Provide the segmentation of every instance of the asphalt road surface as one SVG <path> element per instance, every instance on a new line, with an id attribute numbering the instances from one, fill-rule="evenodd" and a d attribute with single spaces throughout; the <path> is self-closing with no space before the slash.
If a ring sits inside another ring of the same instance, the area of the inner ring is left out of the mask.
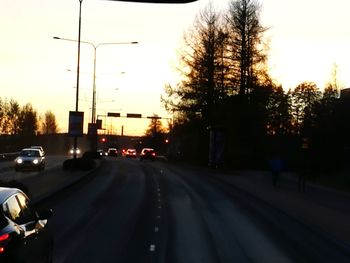
<path id="1" fill-rule="evenodd" d="M 54 234 L 54 262 L 136 262 L 140 263 L 155 262 L 173 263 L 256 262 L 278 263 L 289 262 L 350 262 L 349 248 L 306 225 L 271 205 L 232 185 L 227 184 L 200 170 L 178 166 L 162 162 L 140 161 L 136 159 L 114 158 L 107 157 L 95 172 L 79 183 L 48 200 L 47 204 L 53 208 L 54 214 L 51 220 L 51 227 Z"/>

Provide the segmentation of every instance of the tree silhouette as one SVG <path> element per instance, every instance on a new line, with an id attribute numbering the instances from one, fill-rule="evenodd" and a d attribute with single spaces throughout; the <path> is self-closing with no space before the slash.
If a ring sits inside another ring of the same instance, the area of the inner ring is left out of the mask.
<path id="1" fill-rule="evenodd" d="M 234 85 L 238 82 L 238 93 L 242 95 L 250 93 L 256 85 L 266 81 L 266 65 L 267 57 L 264 45 L 263 44 L 263 35 L 267 29 L 261 25 L 260 18 L 260 6 L 255 0 L 235 0 L 230 3 L 229 10 L 227 16 L 230 44 L 231 68 L 233 69 Z"/>
<path id="2" fill-rule="evenodd" d="M 291 125 L 290 102 L 290 94 L 284 92 L 282 86 L 278 86 L 273 88 L 273 92 L 270 94 L 267 106 L 267 113 L 268 117 L 267 124 L 267 133 L 270 135 L 275 135 L 280 136 L 287 135 L 291 133 Z"/>
<path id="3" fill-rule="evenodd" d="M 41 133 L 44 134 L 54 134 L 58 132 L 58 127 L 54 113 L 51 111 L 46 111 L 44 118 L 41 123 Z"/>
<path id="4" fill-rule="evenodd" d="M 176 87 L 166 86 L 166 92 L 167 98 L 162 98 L 166 108 L 170 111 L 181 111 L 184 118 L 190 120 L 198 118 L 208 124 L 212 122 L 213 116 L 213 109 L 225 92 L 225 75 L 227 70 L 224 59 L 225 53 L 225 48 L 224 44 L 228 34 L 224 33 L 221 25 L 222 23 L 218 14 L 211 4 L 199 13 L 196 19 L 193 29 L 184 36 L 185 47 L 181 52 L 181 56 L 180 60 L 181 66 L 181 72 L 183 79 Z"/>
<path id="5" fill-rule="evenodd" d="M 292 93 L 292 113 L 295 129 L 298 134 L 305 133 L 309 134 L 314 120 L 315 115 L 314 112 L 314 108 L 321 98 L 322 94 L 315 83 L 311 82 L 304 82 L 299 84 Z"/>
<path id="6" fill-rule="evenodd" d="M 22 107 L 19 117 L 19 134 L 28 137 L 36 135 L 36 133 L 38 129 L 38 123 L 37 112 L 35 111 L 30 103 L 28 103 Z"/>
<path id="7" fill-rule="evenodd" d="M 16 101 L 12 99 L 9 101 L 5 99 L 3 101 L 1 98 L 0 103 L 0 129 L 1 133 L 6 134 L 15 135 L 19 133 L 19 125 L 20 107 L 17 101 Z"/>
<path id="8" fill-rule="evenodd" d="M 159 116 L 155 114 L 152 114 L 154 115 L 150 118 L 150 122 L 148 126 L 148 127 L 145 132 L 145 136 L 154 137 L 158 135 L 156 134 L 161 134 L 165 133 L 166 129 L 164 128 Z"/>

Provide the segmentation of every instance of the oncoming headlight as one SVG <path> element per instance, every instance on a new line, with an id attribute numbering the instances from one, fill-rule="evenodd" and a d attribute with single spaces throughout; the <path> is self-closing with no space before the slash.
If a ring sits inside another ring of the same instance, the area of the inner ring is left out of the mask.
<path id="1" fill-rule="evenodd" d="M 39 162 L 39 160 L 38 159 L 34 159 L 33 162 L 34 164 L 38 164 Z"/>
<path id="2" fill-rule="evenodd" d="M 23 159 L 20 158 L 16 160 L 17 165 L 18 164 L 22 164 L 23 163 Z"/>

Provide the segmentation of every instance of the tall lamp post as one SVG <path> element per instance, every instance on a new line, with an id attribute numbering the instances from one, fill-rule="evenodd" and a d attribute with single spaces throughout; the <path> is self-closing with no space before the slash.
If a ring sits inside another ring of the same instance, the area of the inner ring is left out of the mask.
<path id="1" fill-rule="evenodd" d="M 94 64 L 93 73 L 93 92 L 92 97 L 91 118 L 91 122 L 92 124 L 96 124 L 96 66 L 97 58 L 96 53 L 97 55 L 97 48 L 104 45 L 109 45 L 130 44 L 138 44 L 138 42 L 137 41 L 125 42 L 115 42 L 101 43 L 95 44 L 91 42 L 78 40 L 79 46 L 78 56 L 80 59 L 80 43 L 88 44 L 89 45 L 93 47 L 94 51 L 93 66 Z M 97 150 L 97 138 L 94 138 L 94 140 L 92 140 L 91 148 L 92 152 Z M 54 39 L 61 40 L 77 42 L 77 40 L 65 38 L 63 38 L 55 36 Z M 78 61 L 77 76 L 77 84 L 79 81 L 79 63 Z M 78 103 L 77 105 L 78 98 L 76 101 L 76 111 L 78 111 Z M 78 97 L 78 83 L 77 85 L 77 99 Z"/>
<path id="2" fill-rule="evenodd" d="M 79 0 L 79 16 L 78 35 L 78 45 L 77 64 L 77 75 L 76 94 L 76 102 L 75 113 L 78 114 L 78 110 L 79 94 L 79 90 L 80 66 L 80 51 L 81 33 L 81 14 L 82 4 L 83 0 Z M 78 136 L 76 133 L 74 136 L 73 158 L 76 159 L 77 155 L 77 149 L 78 141 L 77 143 Z"/>
<path id="3" fill-rule="evenodd" d="M 93 73 L 93 86 L 92 105 L 92 116 L 91 121 L 92 123 L 96 123 L 96 69 L 97 55 L 96 57 L 97 52 L 97 48 L 104 45 L 111 45 L 130 44 L 138 44 L 138 42 L 137 41 L 125 42 L 115 42 L 101 43 L 95 44 L 91 42 L 85 41 L 80 41 L 80 43 L 88 44 L 89 45 L 93 47 L 94 51 L 93 66 L 94 64 Z M 77 42 L 77 40 L 64 38 L 59 37 L 55 36 L 54 39 L 61 40 Z"/>

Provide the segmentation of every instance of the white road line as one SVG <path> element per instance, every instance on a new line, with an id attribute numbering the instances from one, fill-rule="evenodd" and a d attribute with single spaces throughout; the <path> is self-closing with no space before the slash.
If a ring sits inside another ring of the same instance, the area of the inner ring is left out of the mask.
<path id="1" fill-rule="evenodd" d="M 150 252 L 154 252 L 156 248 L 157 247 L 153 244 L 151 244 L 150 247 Z"/>

